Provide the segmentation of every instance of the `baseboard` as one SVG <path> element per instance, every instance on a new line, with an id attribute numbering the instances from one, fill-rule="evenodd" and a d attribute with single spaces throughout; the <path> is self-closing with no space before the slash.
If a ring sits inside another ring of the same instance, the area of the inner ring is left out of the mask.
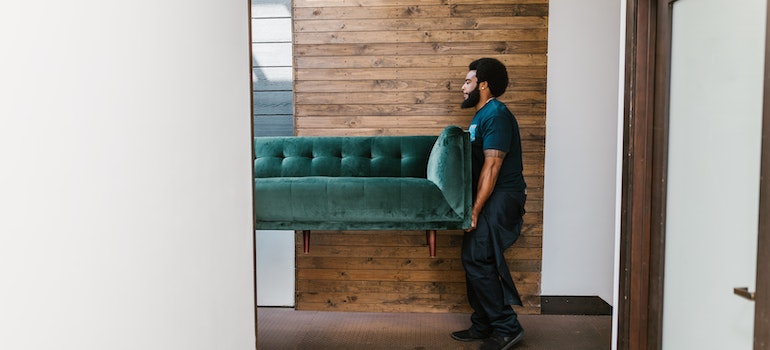
<path id="1" fill-rule="evenodd" d="M 541 314 L 564 315 L 612 315 L 612 306 L 597 296 L 541 296 Z"/>

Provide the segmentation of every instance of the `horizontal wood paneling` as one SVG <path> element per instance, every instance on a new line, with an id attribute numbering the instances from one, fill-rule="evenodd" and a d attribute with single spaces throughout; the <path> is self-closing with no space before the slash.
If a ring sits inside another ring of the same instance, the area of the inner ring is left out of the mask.
<path id="1" fill-rule="evenodd" d="M 394 92 L 358 92 L 336 93 L 319 93 L 309 92 L 296 96 L 296 102 L 299 104 L 320 104 L 327 103 L 329 98 L 334 97 L 335 100 L 347 105 L 358 104 L 376 104 L 380 105 L 387 104 L 449 104 L 455 102 L 458 94 L 455 92 L 404 92 L 396 91 Z M 519 92 L 509 100 L 516 104 L 538 103 L 544 97 L 544 93 L 533 91 Z"/>
<path id="2" fill-rule="evenodd" d="M 374 22 L 367 18 L 331 19 L 325 20 L 320 16 L 315 16 L 316 20 L 311 20 L 300 22 L 294 27 L 297 32 L 360 32 L 406 30 L 420 31 L 429 28 L 439 28 L 445 30 L 465 30 L 470 27 L 480 30 L 527 29 L 540 28 L 544 30 L 547 26 L 547 20 L 543 17 L 519 17 L 515 18 L 501 17 L 485 17 L 472 19 L 460 18 L 432 18 L 418 19 L 402 18 L 380 19 Z M 372 13 L 366 10 L 366 14 Z"/>
<path id="3" fill-rule="evenodd" d="M 461 121 L 460 125 L 467 125 L 473 117 L 467 110 L 461 110 L 459 105 L 435 105 L 421 104 L 417 105 L 413 104 L 393 105 L 350 105 L 320 104 L 318 105 L 303 105 L 294 111 L 297 117 L 308 117 L 338 115 L 355 116 L 360 115 L 402 117 L 411 117 L 405 119 L 420 119 L 415 117 L 422 117 L 427 115 L 440 116 L 452 116 Z M 516 110 L 523 114 L 533 115 L 541 112 L 545 113 L 545 103 L 522 104 L 506 103 L 511 110 Z M 304 131 L 308 129 L 297 129 Z"/>
<path id="4" fill-rule="evenodd" d="M 437 67 L 431 64 L 430 66 L 406 68 L 373 67 L 367 68 L 334 68 L 328 69 L 310 68 L 303 70 L 297 70 L 295 73 L 295 79 L 300 81 L 309 80 L 334 81 L 340 81 L 340 83 L 350 80 L 364 80 L 368 81 L 393 79 L 397 77 L 402 77 L 408 79 L 430 79 L 439 76 L 445 76 L 449 73 L 454 75 L 459 76 L 456 70 L 461 67 Z M 546 73 L 546 67 L 535 66 L 533 67 L 508 67 L 508 73 L 516 79 L 536 79 Z M 465 75 L 463 73 L 462 78 L 456 78 L 451 80 L 457 85 L 450 85 L 450 88 L 455 87 L 458 92 L 461 88 Z M 509 98 L 515 98 L 515 96 L 504 96 L 503 102 Z"/>
<path id="5" fill-rule="evenodd" d="M 463 232 L 459 231 L 440 232 L 438 239 L 438 258 L 428 258 L 426 249 L 424 233 L 408 231 L 355 232 L 349 231 L 319 231 L 312 234 L 311 254 L 303 255 L 301 244 L 297 244 L 297 308 L 301 310 L 438 312 L 470 312 L 465 292 L 465 276 L 459 256 Z M 539 231 L 530 227 L 524 231 L 516 246 L 506 252 L 515 282 L 524 299 L 524 307 L 516 307 L 520 313 L 538 313 L 542 237 L 538 236 Z M 301 235 L 297 234 L 296 241 L 301 242 Z"/>
<path id="6" fill-rule="evenodd" d="M 354 55 L 356 56 L 311 57 L 297 58 L 297 64 L 311 66 L 315 69 L 324 68 L 342 68 L 346 69 L 359 68 L 371 69 L 372 68 L 409 68 L 417 66 L 428 67 L 456 67 L 461 69 L 467 66 L 468 62 L 473 61 L 476 55 L 450 55 L 436 56 L 414 55 L 392 57 L 370 56 Z M 545 66 L 547 61 L 547 56 L 544 54 L 517 54 L 506 56 L 505 64 L 510 69 L 521 66 L 527 67 L 538 66 Z"/>
<path id="7" fill-rule="evenodd" d="M 503 55 L 513 52 L 521 54 L 530 53 L 537 54 L 546 52 L 547 43 L 543 41 L 514 41 L 508 42 L 496 40 L 491 42 L 473 42 L 453 43 L 447 42 L 425 43 L 411 43 L 407 44 L 393 43 L 340 44 L 319 46 L 315 45 L 294 46 L 295 55 L 310 55 L 318 57 L 332 56 L 367 55 L 386 55 L 398 52 L 411 55 L 464 54 L 474 55 L 480 52 L 493 52 L 497 55 Z"/>
<path id="8" fill-rule="evenodd" d="M 497 40 L 508 41 L 520 40 L 525 41 L 547 41 L 547 29 L 532 29 L 486 30 L 443 30 L 439 29 L 430 31 L 402 30 L 389 30 L 387 38 L 379 32 L 307 32 L 295 33 L 294 40 L 297 45 L 311 45 L 345 43 L 413 43 L 453 41 L 453 42 L 482 40 L 486 37 L 493 37 Z"/>
<path id="9" fill-rule="evenodd" d="M 528 195 L 524 227 L 520 239 L 505 254 L 525 304 L 519 311 L 523 313 L 539 313 L 542 248 L 543 170 L 545 150 L 545 125 L 547 58 L 548 0 L 294 0 L 293 5 L 294 118 L 296 135 L 437 135 L 447 124 L 467 127 L 475 111 L 461 109 L 461 87 L 470 62 L 480 57 L 495 57 L 507 65 L 510 78 L 509 90 L 500 98 L 517 117 L 521 130 Z M 320 231 L 312 233 L 310 254 L 302 254 L 301 235 L 297 235 L 297 308 L 307 310 L 436 312 L 470 312 L 465 295 L 464 272 L 460 258 L 463 231 L 438 232 L 437 258 L 428 258 L 425 234 L 421 231 Z"/>
<path id="10" fill-rule="evenodd" d="M 453 91 L 452 87 L 456 87 L 457 81 L 443 80 L 426 78 L 426 79 L 377 80 L 369 81 L 350 81 L 345 84 L 330 84 L 326 81 L 301 81 L 296 83 L 296 88 L 302 91 L 311 92 L 322 92 L 326 93 L 360 91 L 378 92 L 398 90 L 403 92 L 408 91 L 428 92 L 443 91 Z M 516 78 L 509 86 L 509 91 L 545 91 L 544 83 L 537 78 Z"/>

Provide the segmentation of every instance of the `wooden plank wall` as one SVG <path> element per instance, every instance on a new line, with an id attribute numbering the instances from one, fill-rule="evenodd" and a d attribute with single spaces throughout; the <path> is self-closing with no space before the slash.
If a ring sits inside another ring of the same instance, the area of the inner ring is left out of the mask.
<path id="1" fill-rule="evenodd" d="M 548 0 L 293 0 L 295 135 L 436 135 L 447 125 L 467 126 L 475 111 L 458 108 L 462 99 L 461 89 L 469 62 L 480 57 L 496 57 L 507 65 L 511 82 L 508 90 L 501 98 L 518 118 L 523 139 L 525 175 L 530 190 L 522 237 L 506 254 L 513 276 L 524 298 L 525 306 L 517 311 L 524 313 L 539 313 L 542 247 L 543 169 L 544 165 Z M 448 312 L 470 312 L 465 295 L 464 273 L 460 257 L 462 231 L 439 231 L 437 258 L 429 258 L 424 232 L 358 232 L 318 231 L 313 234 L 310 254 L 302 255 L 301 235 L 297 235 L 297 310 Z"/>

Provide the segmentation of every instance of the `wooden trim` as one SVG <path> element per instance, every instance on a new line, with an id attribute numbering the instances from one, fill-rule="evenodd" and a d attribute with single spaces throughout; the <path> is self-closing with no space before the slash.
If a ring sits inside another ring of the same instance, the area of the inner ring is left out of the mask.
<path id="1" fill-rule="evenodd" d="M 625 89 L 623 186 L 621 215 L 621 256 L 618 349 L 662 349 L 662 329 L 665 251 L 665 226 L 668 138 L 668 112 L 671 40 L 671 12 L 673 0 L 629 0 L 627 18 L 626 76 Z"/>
<path id="2" fill-rule="evenodd" d="M 607 316 L 612 315 L 612 306 L 598 296 L 541 296 L 541 314 L 560 315 L 602 315 Z"/>
<path id="3" fill-rule="evenodd" d="M 669 131 L 669 121 L 670 89 L 673 11 L 673 7 L 676 0 L 658 0 L 656 19 L 656 40 L 655 49 L 656 63 L 655 67 L 654 104 L 652 147 L 653 156 L 652 163 L 650 247 L 649 274 L 649 288 L 647 306 L 647 349 L 662 349 L 663 310 L 665 265 L 666 217 Z"/>
<path id="4" fill-rule="evenodd" d="M 770 182 L 765 180 L 770 177 L 770 26 L 766 25 L 765 60 L 763 103 L 762 142 L 760 187 L 757 255 L 756 276 L 754 338 L 754 350 L 765 350 L 770 349 Z M 770 17 L 770 5 L 767 10 Z"/>
<path id="5" fill-rule="evenodd" d="M 654 103 L 655 59 L 655 41 L 656 11 L 657 3 L 653 0 L 627 0 L 627 13 L 624 115 L 623 145 L 624 151 L 622 178 L 619 292 L 618 308 L 619 312 L 617 349 L 647 349 L 647 327 L 649 296 L 649 282 L 652 170 L 652 127 Z"/>

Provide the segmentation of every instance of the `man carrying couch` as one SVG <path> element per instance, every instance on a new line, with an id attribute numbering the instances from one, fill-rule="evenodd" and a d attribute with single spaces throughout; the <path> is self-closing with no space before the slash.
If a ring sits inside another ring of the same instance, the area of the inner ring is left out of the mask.
<path id="1" fill-rule="evenodd" d="M 524 332 L 511 305 L 522 305 L 504 256 L 504 251 L 516 241 L 521 231 L 526 197 L 526 185 L 523 175 L 521 140 L 517 121 L 506 105 L 496 99 L 505 92 L 509 82 L 506 67 L 499 61 L 492 58 L 482 58 L 471 62 L 462 90 L 465 97 L 462 108 L 476 108 L 476 113 L 469 127 L 472 149 L 473 200 L 472 227 L 465 232 L 462 249 L 462 260 L 466 275 L 467 294 L 469 302 L 474 311 L 471 317 L 472 326 L 468 329 L 451 333 L 454 339 L 462 341 L 484 340 L 481 350 L 509 350 L 523 338 Z"/>

